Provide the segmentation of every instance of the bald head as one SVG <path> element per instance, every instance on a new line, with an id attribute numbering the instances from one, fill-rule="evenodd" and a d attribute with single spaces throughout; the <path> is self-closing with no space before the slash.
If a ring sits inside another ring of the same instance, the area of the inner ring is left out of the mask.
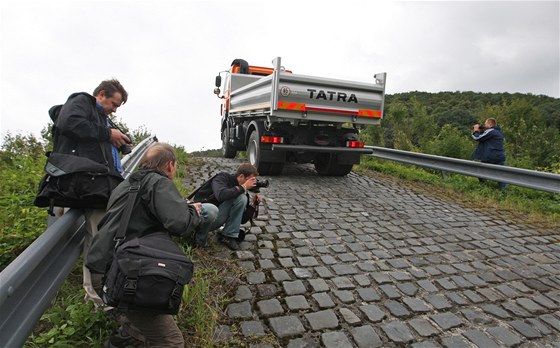
<path id="1" fill-rule="evenodd" d="M 149 147 L 149 148 L 144 155 L 141 160 L 139 166 L 140 169 L 157 169 L 164 172 L 169 176 L 170 176 L 171 167 L 175 168 L 176 156 L 173 147 L 168 144 L 164 143 L 156 143 Z M 172 177 L 175 174 L 173 169 Z"/>

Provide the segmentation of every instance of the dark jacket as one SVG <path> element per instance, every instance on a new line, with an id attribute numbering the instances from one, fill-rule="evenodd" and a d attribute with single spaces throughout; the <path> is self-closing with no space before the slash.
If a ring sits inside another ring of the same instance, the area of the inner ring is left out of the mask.
<path id="1" fill-rule="evenodd" d="M 193 200 L 196 202 L 204 202 L 211 203 L 217 206 L 226 201 L 234 198 L 246 192 L 244 188 L 238 183 L 237 178 L 234 174 L 230 174 L 225 172 L 221 172 L 216 175 L 206 182 L 195 192 Z"/>
<path id="2" fill-rule="evenodd" d="M 146 235 L 154 232 L 165 231 L 172 235 L 190 238 L 201 221 L 195 208 L 187 203 L 181 196 L 174 183 L 161 172 L 140 172 L 144 174 L 141 180 L 140 189 L 127 227 L 125 240 Z M 121 219 L 128 196 L 128 191 L 131 185 L 130 178 L 121 183 L 113 192 L 108 203 L 108 211 L 100 223 L 98 233 L 94 237 L 87 256 L 86 265 L 92 272 L 101 273 L 105 272 L 112 259 L 115 243 L 113 239 L 121 223 Z"/>
<path id="3" fill-rule="evenodd" d="M 117 173 L 113 164 L 111 145 L 109 141 L 111 132 L 107 125 L 107 117 L 104 112 L 96 107 L 96 99 L 92 96 L 84 92 L 72 94 L 64 105 L 59 109 L 52 107 L 49 113 L 54 122 L 53 132 L 54 140 L 54 147 L 53 152 L 85 157 L 103 164 L 108 163 L 111 171 Z"/>
<path id="4" fill-rule="evenodd" d="M 472 138 L 479 143 L 472 156 L 472 159 L 477 159 L 484 163 L 501 164 L 505 163 L 506 157 L 504 147 L 503 136 L 500 127 L 496 126 L 495 127 L 486 129 L 484 132 L 472 132 Z"/>

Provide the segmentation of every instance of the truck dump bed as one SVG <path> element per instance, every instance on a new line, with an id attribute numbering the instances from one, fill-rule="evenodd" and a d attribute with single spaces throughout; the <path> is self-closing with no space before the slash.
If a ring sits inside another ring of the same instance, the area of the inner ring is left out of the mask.
<path id="1" fill-rule="evenodd" d="M 386 73 L 376 74 L 374 83 L 365 83 L 295 74 L 283 71 L 280 64 L 280 57 L 273 60 L 274 72 L 268 76 L 258 76 L 242 74 L 230 74 L 230 99 L 229 112 L 231 116 L 257 116 L 266 114 L 270 122 L 279 122 L 297 119 L 330 123 L 349 123 L 369 125 L 379 123 L 383 116 L 383 108 Z"/>

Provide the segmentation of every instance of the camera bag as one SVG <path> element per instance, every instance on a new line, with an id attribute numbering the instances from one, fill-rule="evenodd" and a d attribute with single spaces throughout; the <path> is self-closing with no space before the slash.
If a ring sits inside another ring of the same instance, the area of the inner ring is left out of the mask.
<path id="1" fill-rule="evenodd" d="M 188 283 L 192 277 L 194 268 L 193 264 L 171 238 L 167 232 L 154 232 L 147 235 L 126 240 L 126 230 L 140 186 L 141 177 L 147 173 L 145 171 L 141 173 L 135 173 L 131 176 L 128 197 L 119 228 L 114 239 L 116 243 L 112 262 L 104 277 L 103 292 L 103 299 L 106 304 L 117 308 L 122 311 L 133 310 L 141 310 L 164 314 L 177 314 L 181 303 L 184 285 Z"/>
<path id="2" fill-rule="evenodd" d="M 49 207 L 49 214 L 53 215 L 52 211 L 54 206 L 74 208 L 105 208 L 109 199 L 111 192 L 123 179 L 120 175 L 111 173 L 108 166 L 83 157 L 59 153 L 50 153 L 44 168 L 46 173 L 41 180 L 38 186 L 38 192 L 34 201 L 34 205 L 40 207 Z"/>

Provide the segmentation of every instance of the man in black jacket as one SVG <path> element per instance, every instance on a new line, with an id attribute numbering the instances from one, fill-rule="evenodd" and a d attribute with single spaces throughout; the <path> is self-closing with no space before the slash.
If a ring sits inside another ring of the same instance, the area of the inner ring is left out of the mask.
<path id="1" fill-rule="evenodd" d="M 200 236 L 207 236 L 208 232 L 216 229 L 223 225 L 224 226 L 219 236 L 219 240 L 234 251 L 239 249 L 238 239 L 242 217 L 246 207 L 248 198 L 246 192 L 256 186 L 256 178 L 258 174 L 257 168 L 247 162 L 239 166 L 235 174 L 223 172 L 219 173 L 211 180 L 204 184 L 194 196 L 194 200 L 211 203 L 219 207 L 219 211 L 217 217 L 212 224 L 200 230 Z M 206 246 L 206 239 L 202 240 L 200 239 L 196 241 L 202 247 Z"/>
<path id="2" fill-rule="evenodd" d="M 484 131 L 479 124 L 473 125 L 472 139 L 478 142 L 477 146 L 472 156 L 472 159 L 479 160 L 483 163 L 495 164 L 504 166 L 506 158 L 503 139 L 503 135 L 500 128 L 497 124 L 495 118 L 490 118 L 485 121 Z M 501 190 L 505 189 L 506 185 L 505 183 L 499 182 L 499 186 Z"/>
<path id="3" fill-rule="evenodd" d="M 60 153 L 88 158 L 99 163 L 108 164 L 111 172 L 120 176 L 120 158 L 117 149 L 126 143 L 130 143 L 130 139 L 119 130 L 108 127 L 108 115 L 115 112 L 123 104 L 127 101 L 128 94 L 118 80 L 107 80 L 102 82 L 93 92 L 93 96 L 84 92 L 71 94 L 57 115 L 52 115 L 55 111 L 55 106 L 50 110 L 51 116 L 55 121 L 53 125 L 54 153 Z M 87 256 L 87 251 L 93 237 L 97 232 L 97 226 L 105 213 L 105 209 L 84 209 L 85 224 L 87 232 L 84 243 L 84 260 Z M 83 285 L 86 292 L 85 300 L 91 300 L 97 305 L 103 304 L 101 299 L 94 290 L 91 284 L 91 276 L 88 268 L 83 266 Z"/>

